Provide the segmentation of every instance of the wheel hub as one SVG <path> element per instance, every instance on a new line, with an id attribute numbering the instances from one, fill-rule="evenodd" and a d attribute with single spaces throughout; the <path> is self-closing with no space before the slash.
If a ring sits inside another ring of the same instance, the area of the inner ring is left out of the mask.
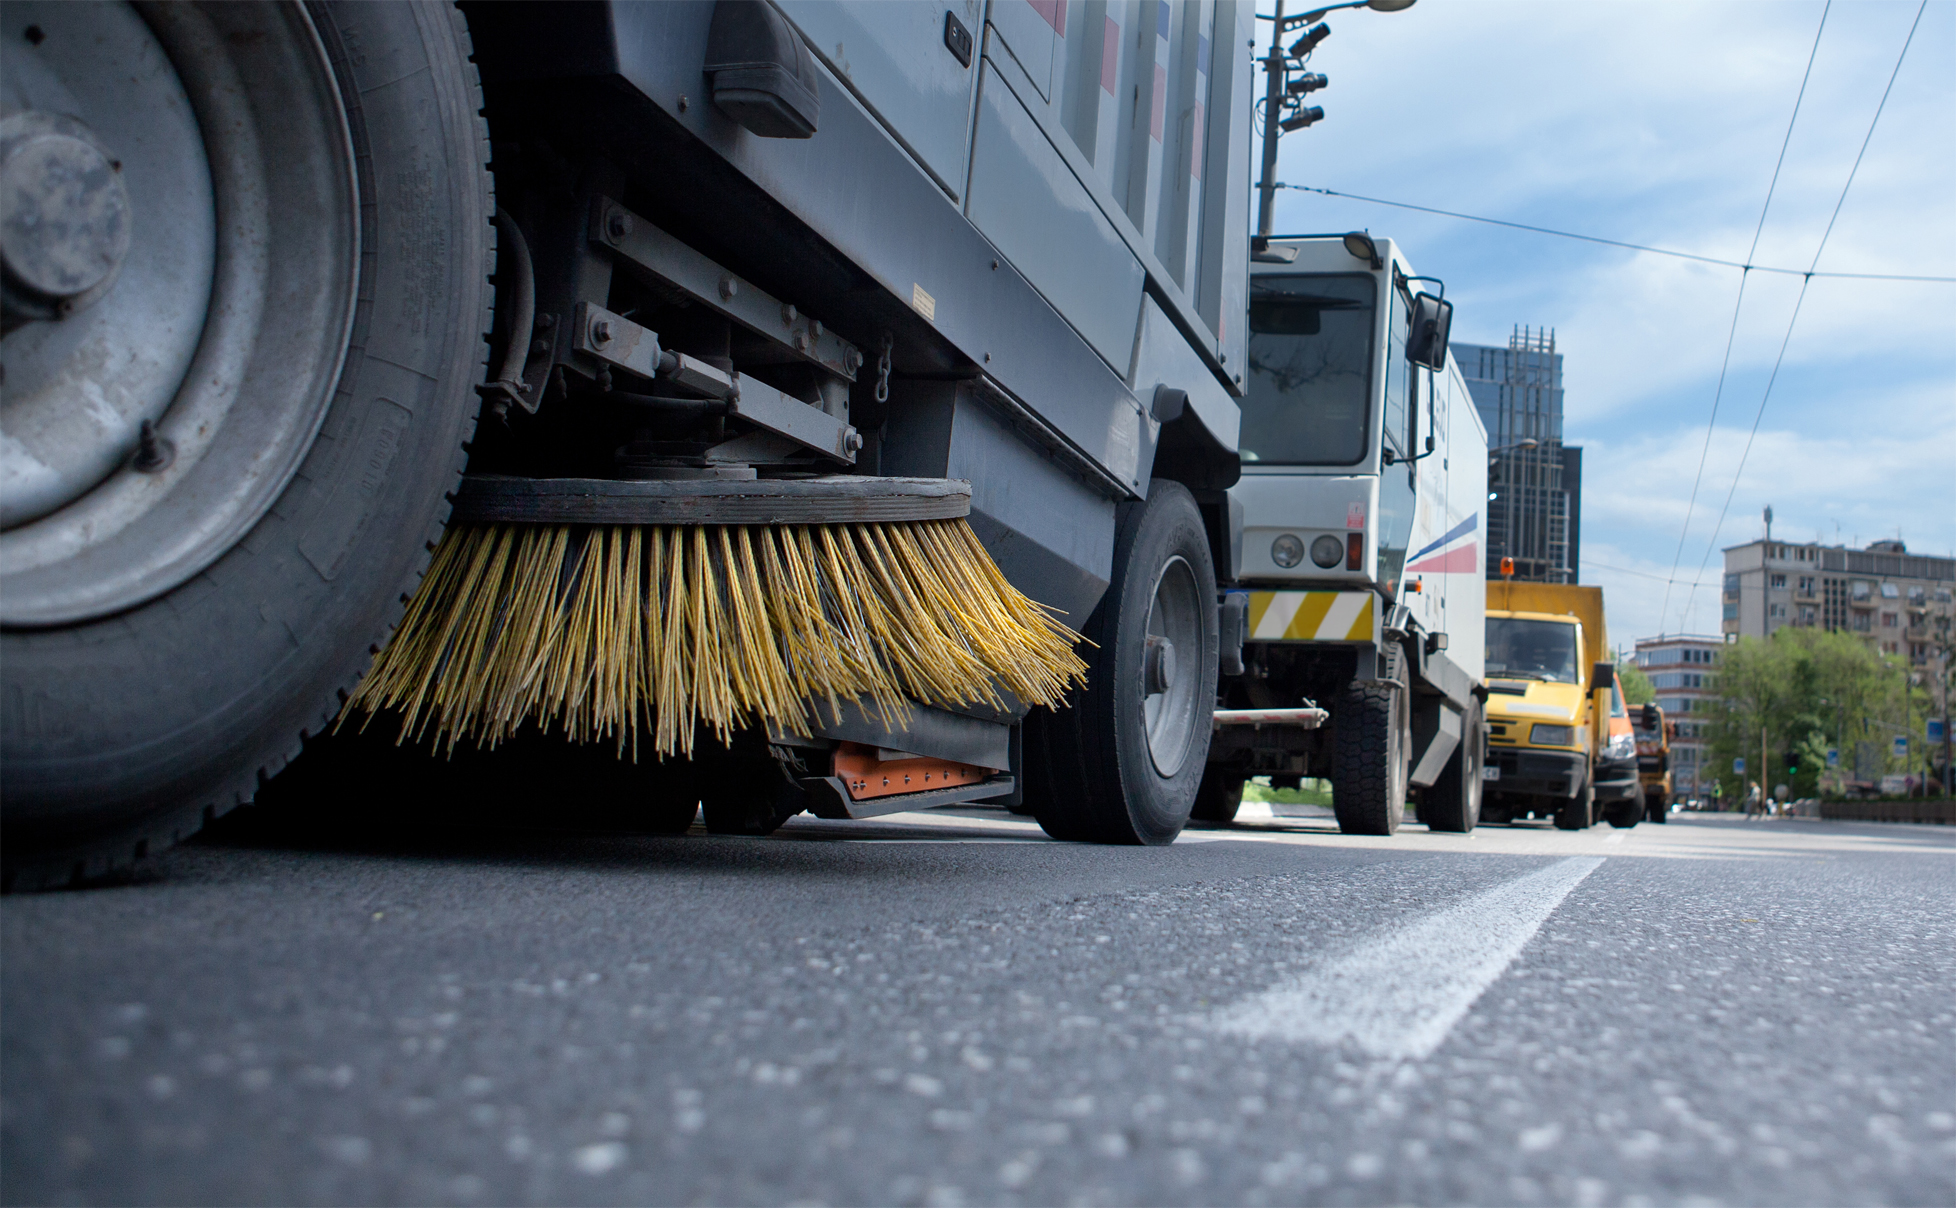
<path id="1" fill-rule="evenodd" d="M 349 127 L 329 61 L 304 8 L 297 5 L 80 4 L 11 0 L 0 57 L 0 265 L 4 265 L 5 331 L 0 346 L 0 626 L 57 626 L 115 613 L 172 590 L 221 557 L 266 513 L 297 471 L 327 411 L 352 326 L 359 258 L 358 203 Z"/>
<path id="2" fill-rule="evenodd" d="M 1151 634 L 1147 640 L 1144 664 L 1144 692 L 1152 697 L 1170 690 L 1176 678 L 1176 655 L 1174 643 L 1166 637 Z"/>
<path id="3" fill-rule="evenodd" d="M 1203 639 L 1201 597 L 1194 570 L 1187 561 L 1177 555 L 1163 566 L 1152 593 L 1142 654 L 1141 683 L 1144 697 L 1142 707 L 1150 756 L 1158 773 L 1166 778 L 1177 775 L 1186 759 L 1198 725 L 1206 723 L 1206 715 L 1198 712 L 1199 658 L 1178 656 L 1178 650 L 1201 652 Z"/>
<path id="4" fill-rule="evenodd" d="M 8 309 L 23 316 L 66 318 L 75 305 L 112 278 L 129 250 L 131 205 L 116 162 L 83 123 L 59 115 L 30 110 L 0 119 L 0 258 L 5 264 Z"/>

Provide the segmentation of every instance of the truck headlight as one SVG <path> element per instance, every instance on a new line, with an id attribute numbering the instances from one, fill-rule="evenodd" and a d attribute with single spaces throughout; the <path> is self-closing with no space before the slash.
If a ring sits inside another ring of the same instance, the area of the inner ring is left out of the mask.
<path id="1" fill-rule="evenodd" d="M 1573 743 L 1573 727 L 1564 725 L 1536 724 L 1531 727 L 1530 738 L 1531 744 L 1538 745 L 1567 746 Z"/>
<path id="2" fill-rule="evenodd" d="M 1294 534 L 1283 534 L 1274 540 L 1271 549 L 1272 559 L 1278 567 L 1286 569 L 1296 567 L 1303 559 L 1305 550 L 1302 541 Z"/>
<path id="3" fill-rule="evenodd" d="M 1625 734 L 1612 737 L 1607 745 L 1606 750 L 1607 757 L 1613 759 L 1627 759 L 1632 757 L 1636 754 L 1635 741 L 1632 735 Z"/>
<path id="4" fill-rule="evenodd" d="M 1336 537 L 1329 534 L 1317 536 L 1310 548 L 1311 558 L 1315 565 L 1324 569 L 1330 569 L 1337 565 L 1344 554 L 1343 543 Z"/>

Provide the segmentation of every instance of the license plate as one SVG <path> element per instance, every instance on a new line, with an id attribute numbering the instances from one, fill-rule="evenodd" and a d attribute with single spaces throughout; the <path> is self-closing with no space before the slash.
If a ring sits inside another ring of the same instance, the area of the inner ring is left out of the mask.
<path id="1" fill-rule="evenodd" d="M 1483 777 L 1484 781 L 1496 781 L 1500 779 L 1501 772 L 1499 766 L 1488 765 L 1483 768 Z"/>

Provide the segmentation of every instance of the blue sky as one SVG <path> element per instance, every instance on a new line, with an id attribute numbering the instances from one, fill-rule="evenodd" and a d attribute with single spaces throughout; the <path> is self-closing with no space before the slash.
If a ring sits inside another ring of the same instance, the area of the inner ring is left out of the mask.
<path id="1" fill-rule="evenodd" d="M 1800 277 L 1751 274 L 1715 423 L 1711 411 L 1740 282 L 1740 271 L 1289 190 L 1278 195 L 1277 230 L 1288 233 L 1366 229 L 1398 239 L 1421 272 L 1443 277 L 1456 308 L 1455 339 L 1501 345 L 1517 324 L 1554 328 L 1565 363 L 1567 440 L 1585 446 L 1581 581 L 1605 587 L 1614 644 L 1663 632 L 1717 633 L 1720 548 L 1761 536 L 1761 508 L 1773 506 L 1775 537 L 1856 544 L 1900 534 L 1913 552 L 1956 554 L 1956 285 L 1813 279 L 1742 472 L 1739 462 L 1800 289 Z M 1615 0 L 1422 0 L 1406 12 L 1336 11 L 1309 68 L 1329 75 L 1323 122 L 1283 138 L 1278 177 L 1284 181 L 1742 261 L 1751 245 L 1823 10 L 1821 1 L 1620 3 Z M 1956 276 L 1956 2 L 1930 0 L 1819 263 L 1818 270 Z M 1753 263 L 1805 269 L 1814 255 L 1918 9 L 1919 0 L 1834 0 Z M 1680 561 L 1679 538 L 1702 450 L 1707 460 Z M 1731 506 L 1705 559 L 1728 490 Z"/>

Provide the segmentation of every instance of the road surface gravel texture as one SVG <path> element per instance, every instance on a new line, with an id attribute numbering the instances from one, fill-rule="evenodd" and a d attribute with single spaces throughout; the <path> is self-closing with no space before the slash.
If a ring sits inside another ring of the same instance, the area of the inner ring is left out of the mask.
<path id="1" fill-rule="evenodd" d="M 1389 840 L 1339 836 L 1326 820 L 1269 818 L 1188 834 L 1167 850 L 1056 844 L 1006 813 L 962 809 L 852 824 L 797 818 L 772 839 L 626 837 L 539 830 L 422 831 L 252 817 L 160 859 L 152 875 L 123 887 L 4 901 L 4 1047 L 0 1054 L 0 1196 L 8 1203 L 1287 1204 L 1950 1204 L 1956 1201 L 1956 837 L 1948 828 L 1694 816 L 1628 831 L 1489 827 L 1461 837 L 1410 827 Z"/>

